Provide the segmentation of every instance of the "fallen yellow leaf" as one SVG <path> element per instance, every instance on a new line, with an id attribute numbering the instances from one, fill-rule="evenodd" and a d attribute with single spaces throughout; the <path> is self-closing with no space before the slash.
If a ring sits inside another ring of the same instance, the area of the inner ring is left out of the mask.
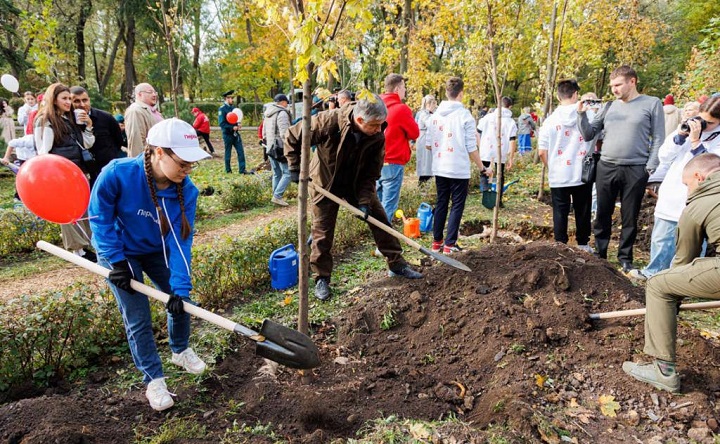
<path id="1" fill-rule="evenodd" d="M 616 417 L 618 413 L 615 413 L 621 409 L 619 403 L 614 400 L 614 396 L 606 395 L 601 395 L 598 399 L 600 406 L 601 413 L 605 416 L 612 417 Z"/>
<path id="2" fill-rule="evenodd" d="M 570 408 L 575 408 L 579 407 L 579 403 L 578 405 L 576 398 L 571 398 L 569 405 Z"/>
<path id="3" fill-rule="evenodd" d="M 293 298 L 291 297 L 293 296 L 286 296 L 283 301 L 283 305 L 286 306 L 292 303 Z"/>
<path id="4" fill-rule="evenodd" d="M 414 423 L 409 426 L 409 432 L 411 436 L 415 439 L 420 440 L 425 440 L 430 438 L 430 431 L 426 428 L 424 424 L 418 423 Z"/>
<path id="5" fill-rule="evenodd" d="M 541 388 L 545 386 L 544 385 L 548 378 L 549 377 L 538 374 L 534 374 L 536 385 Z"/>

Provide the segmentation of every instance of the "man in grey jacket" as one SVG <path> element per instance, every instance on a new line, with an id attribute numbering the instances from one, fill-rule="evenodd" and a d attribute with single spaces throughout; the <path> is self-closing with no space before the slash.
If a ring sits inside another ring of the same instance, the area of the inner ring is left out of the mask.
<path id="1" fill-rule="evenodd" d="M 622 227 L 618 252 L 618 258 L 624 273 L 629 273 L 633 268 L 633 247 L 637 233 L 637 219 L 649 175 L 658 165 L 658 150 L 664 139 L 664 118 L 662 104 L 658 98 L 642 95 L 637 90 L 638 75 L 631 67 L 624 65 L 615 69 L 610 76 L 610 86 L 616 100 L 607 104 L 590 124 L 586 115 L 587 105 L 582 101 L 578 103 L 578 125 L 584 140 L 591 140 L 600 133 L 604 133 L 601 157 L 597 166 L 596 182 L 598 205 L 594 229 L 596 251 L 599 257 L 606 259 L 612 228 L 612 216 L 618 194 L 621 198 L 621 211 Z"/>

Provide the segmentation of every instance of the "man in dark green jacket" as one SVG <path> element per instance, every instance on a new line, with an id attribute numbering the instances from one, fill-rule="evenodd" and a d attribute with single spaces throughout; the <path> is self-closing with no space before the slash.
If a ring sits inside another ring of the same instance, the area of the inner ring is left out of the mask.
<path id="1" fill-rule="evenodd" d="M 311 118 L 311 144 L 317 147 L 311 161 L 309 175 L 314 186 L 321 187 L 360 209 L 364 214 L 389 224 L 383 208 L 377 196 L 375 185 L 382 169 L 385 150 L 385 137 L 383 132 L 388 109 L 378 95 L 374 95 L 374 100 L 361 100 L 349 103 L 340 108 L 319 113 Z M 316 277 L 315 296 L 321 300 L 329 299 L 331 293 L 329 285 L 333 264 L 331 251 L 339 205 L 311 189 L 312 215 L 312 249 L 310 259 L 311 268 Z M 401 276 L 407 278 L 421 278 L 422 274 L 412 269 L 402 257 L 402 249 L 397 239 L 374 225 L 369 224 L 377 247 L 387 260 L 391 276 Z M 285 155 L 288 161 L 291 180 L 297 183 L 299 179 L 302 137 L 302 120 L 289 128 L 285 138 Z"/>
<path id="2" fill-rule="evenodd" d="M 720 299 L 720 257 L 700 258 L 704 239 L 720 251 L 720 157 L 714 154 L 706 153 L 695 157 L 684 168 L 682 181 L 688 188 L 687 206 L 680 217 L 678 224 L 677 250 L 671 268 L 655 275 L 647 281 L 646 293 L 645 342 L 644 352 L 656 359 L 650 363 L 624 362 L 623 371 L 641 381 L 646 382 L 658 388 L 672 392 L 680 392 L 680 379 L 675 367 L 676 357 L 677 315 L 678 304 L 686 297 Z"/>
<path id="3" fill-rule="evenodd" d="M 231 173 L 231 155 L 233 147 L 236 152 L 238 160 L 238 168 L 240 174 L 247 174 L 243 143 L 239 131 L 241 127 L 240 122 L 232 123 L 228 121 L 227 116 L 233 112 L 234 90 L 223 93 L 224 103 L 218 110 L 218 123 L 221 128 L 225 151 L 224 157 L 225 169 L 226 173 Z"/>

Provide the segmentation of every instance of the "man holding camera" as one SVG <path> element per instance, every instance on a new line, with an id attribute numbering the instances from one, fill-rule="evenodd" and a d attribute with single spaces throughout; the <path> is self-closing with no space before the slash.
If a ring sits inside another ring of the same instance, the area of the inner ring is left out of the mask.
<path id="1" fill-rule="evenodd" d="M 601 156 L 597 166 L 596 183 L 598 198 L 598 206 L 594 228 L 596 252 L 599 257 L 606 259 L 612 228 L 612 215 L 614 211 L 616 197 L 620 194 L 622 227 L 618 252 L 618 258 L 624 274 L 633 270 L 633 247 L 637 234 L 637 219 L 649 174 L 658 166 L 658 150 L 664 139 L 664 115 L 661 101 L 657 98 L 639 94 L 637 90 L 638 75 L 631 67 L 624 65 L 615 69 L 610 76 L 611 90 L 616 99 L 606 105 L 590 124 L 586 113 L 588 106 L 583 102 L 578 103 L 578 125 L 584 140 L 591 140 L 604 131 Z"/>

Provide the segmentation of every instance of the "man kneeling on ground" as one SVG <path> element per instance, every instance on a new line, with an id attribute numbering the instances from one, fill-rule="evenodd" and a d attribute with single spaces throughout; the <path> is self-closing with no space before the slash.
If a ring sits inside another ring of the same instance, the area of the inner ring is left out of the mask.
<path id="1" fill-rule="evenodd" d="M 714 154 L 707 153 L 696 156 L 684 167 L 682 180 L 688 189 L 687 205 L 678 222 L 677 248 L 672 267 L 653 276 L 647 281 L 646 294 L 645 341 L 644 352 L 656 359 L 650 363 L 624 362 L 623 371 L 641 381 L 646 382 L 658 388 L 672 392 L 680 392 L 680 379 L 676 369 L 677 308 L 680 302 L 686 297 L 720 299 L 720 257 L 700 258 L 704 238 L 717 249 L 720 245 L 720 157 Z"/>
<path id="2" fill-rule="evenodd" d="M 318 146 L 310 164 L 309 176 L 314 186 L 321 187 L 360 209 L 365 215 L 364 220 L 371 216 L 388 225 L 388 219 L 376 193 L 375 183 L 380 176 L 384 160 L 385 138 L 383 131 L 386 125 L 387 108 L 379 96 L 343 105 L 341 108 L 319 113 L 311 118 L 311 145 Z M 329 284 L 333 265 L 332 248 L 339 205 L 311 188 L 312 216 L 312 245 L 310 264 L 316 279 L 315 296 L 322 301 L 327 300 L 331 294 Z M 376 226 L 369 224 L 377 247 L 386 259 L 390 270 L 389 275 L 414 279 L 422 278 L 422 274 L 412 269 L 403 258 L 401 245 L 397 239 Z M 285 138 L 284 150 L 288 162 L 291 180 L 299 183 L 302 136 L 302 121 L 289 128 Z"/>

